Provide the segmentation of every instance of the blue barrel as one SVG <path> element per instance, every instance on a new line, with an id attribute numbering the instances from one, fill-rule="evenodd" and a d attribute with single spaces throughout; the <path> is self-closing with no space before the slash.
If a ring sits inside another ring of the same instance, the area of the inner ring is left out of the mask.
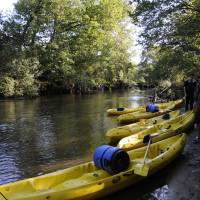
<path id="1" fill-rule="evenodd" d="M 146 111 L 149 112 L 150 112 L 154 113 L 159 111 L 159 107 L 157 105 L 153 104 L 148 104 L 146 107 Z"/>
<path id="2" fill-rule="evenodd" d="M 151 105 L 153 104 L 148 104 L 146 107 L 146 111 L 149 112 L 150 112 L 151 108 Z"/>
<path id="3" fill-rule="evenodd" d="M 117 147 L 113 147 L 109 145 L 103 145 L 95 149 L 95 151 L 93 157 L 94 162 L 97 167 L 102 169 L 106 171 L 111 174 L 115 174 L 128 169 L 130 163 L 130 159 L 128 153 L 121 149 Z"/>

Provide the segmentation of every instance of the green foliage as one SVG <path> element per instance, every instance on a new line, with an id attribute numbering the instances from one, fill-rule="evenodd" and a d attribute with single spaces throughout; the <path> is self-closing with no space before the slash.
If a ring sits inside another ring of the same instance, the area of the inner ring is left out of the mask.
<path id="1" fill-rule="evenodd" d="M 19 59 L 14 59 L 14 60 L 7 64 L 7 73 L 1 78 L 0 93 L 7 97 L 16 96 L 36 96 L 38 93 L 39 85 L 37 82 L 36 78 L 38 77 L 39 73 L 38 69 L 39 67 L 39 63 L 37 59 L 31 58 L 27 59 L 21 58 L 17 58 Z"/>
<path id="2" fill-rule="evenodd" d="M 26 59 L 22 58 L 20 60 L 20 58 L 12 61 L 10 65 L 11 75 L 14 77 L 15 81 L 15 96 L 36 96 L 38 93 L 38 88 L 39 86 L 36 80 L 37 76 L 38 78 L 39 73 L 38 68 L 39 70 L 39 63 L 37 59 L 33 58 Z"/>
<path id="3" fill-rule="evenodd" d="M 14 79 L 10 77 L 5 76 L 1 78 L 0 81 L 0 93 L 7 97 L 13 96 L 15 93 L 15 81 Z"/>
<path id="4" fill-rule="evenodd" d="M 48 90 L 78 90 L 85 91 L 105 85 L 113 86 L 119 82 L 130 83 L 132 78 L 131 74 L 134 73 L 134 67 L 130 64 L 128 50 L 131 43 L 126 30 L 124 24 L 128 17 L 128 9 L 124 0 L 63 0 L 19 0 L 15 5 L 15 12 L 6 18 L 0 17 L 1 28 L 0 31 L 0 57 L 2 60 L 0 67 L 2 73 L 2 77 L 6 76 L 14 80 L 15 91 L 9 96 L 16 95 L 20 96 L 25 95 L 36 95 L 41 87 L 41 91 Z"/>
<path id="5" fill-rule="evenodd" d="M 139 72 L 143 73 L 142 78 L 148 83 L 157 84 L 164 79 L 166 79 L 179 84 L 188 73 L 193 72 L 196 74 L 200 66 L 200 25 L 200 1 L 198 0 L 187 1 L 183 0 L 161 0 L 157 1 L 145 0 L 143 1 L 135 0 L 131 3 L 136 3 L 136 10 L 131 14 L 135 23 L 143 27 L 143 30 L 140 36 L 140 41 L 144 48 L 143 57 Z"/>

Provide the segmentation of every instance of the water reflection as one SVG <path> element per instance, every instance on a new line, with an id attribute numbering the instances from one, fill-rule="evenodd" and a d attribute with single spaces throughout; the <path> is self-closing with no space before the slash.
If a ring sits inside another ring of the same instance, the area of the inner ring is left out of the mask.
<path id="1" fill-rule="evenodd" d="M 55 135 L 54 124 L 52 121 L 51 116 L 47 116 L 40 116 L 37 121 L 36 134 L 35 138 L 36 140 L 36 148 L 38 151 L 38 155 L 40 159 L 41 160 L 46 161 L 55 159 L 55 148 L 56 140 Z"/>
<path id="2" fill-rule="evenodd" d="M 23 172 L 20 169 L 18 165 L 17 158 L 18 160 L 17 152 L 15 151 L 10 151 L 10 150 L 9 146 L 5 143 L 1 142 L 0 147 L 1 151 L 0 152 L 0 170 L 1 174 L 3 174 L 0 179 L 0 184 L 1 184 L 13 181 L 18 180 L 23 176 Z M 18 144 L 13 144 L 16 145 Z"/>
<path id="3" fill-rule="evenodd" d="M 161 200 L 166 199 L 169 188 L 168 185 L 164 185 L 163 187 L 156 189 L 152 194 L 151 192 L 152 197 L 156 199 L 157 200 Z"/>

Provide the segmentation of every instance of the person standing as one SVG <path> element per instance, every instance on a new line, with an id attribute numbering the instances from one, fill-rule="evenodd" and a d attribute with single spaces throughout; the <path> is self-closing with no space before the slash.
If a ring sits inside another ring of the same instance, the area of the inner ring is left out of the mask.
<path id="1" fill-rule="evenodd" d="M 194 74 L 191 74 L 188 79 L 184 82 L 184 87 L 185 103 L 185 111 L 187 111 L 190 105 L 190 110 L 194 109 L 193 108 L 194 100 L 194 95 L 196 87 L 196 82 L 194 76 Z"/>
<path id="2" fill-rule="evenodd" d="M 197 130 L 197 135 L 195 139 L 194 138 L 193 143 L 199 143 L 200 141 L 200 76 L 197 76 L 196 88 L 195 93 L 194 110 L 195 108 L 195 127 Z"/>

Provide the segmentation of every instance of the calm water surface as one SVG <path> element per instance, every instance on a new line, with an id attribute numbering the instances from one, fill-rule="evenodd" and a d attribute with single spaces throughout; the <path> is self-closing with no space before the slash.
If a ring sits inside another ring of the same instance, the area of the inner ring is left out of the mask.
<path id="1" fill-rule="evenodd" d="M 90 95 L 68 95 L 52 97 L 42 97 L 31 100 L 5 100 L 0 101 L 0 184 L 3 184 L 14 181 L 43 174 L 75 165 L 92 159 L 92 155 L 96 147 L 105 143 L 105 132 L 109 129 L 117 126 L 116 118 L 106 116 L 106 109 L 119 106 L 135 107 L 142 104 L 146 104 L 149 100 L 147 92 L 132 91 L 109 93 L 102 93 Z M 163 195 L 167 186 L 163 183 L 152 189 L 156 196 L 159 192 Z M 154 199 L 152 195 L 144 197 L 143 191 L 140 199 Z M 117 199 L 114 195 L 108 199 Z"/>

